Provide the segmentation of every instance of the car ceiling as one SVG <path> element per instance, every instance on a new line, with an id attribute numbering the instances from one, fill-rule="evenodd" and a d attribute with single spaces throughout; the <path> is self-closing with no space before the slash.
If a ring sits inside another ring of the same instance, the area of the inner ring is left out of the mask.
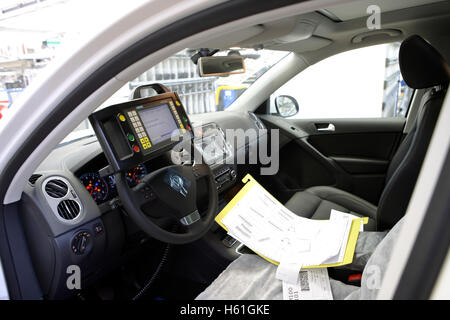
<path id="1" fill-rule="evenodd" d="M 424 0 L 393 1 L 389 0 L 363 0 L 326 8 L 322 10 L 299 15 L 294 15 L 280 20 L 270 21 L 247 27 L 203 43 L 201 47 L 217 48 L 224 49 L 232 47 L 253 48 L 289 51 L 300 53 L 307 62 L 311 64 L 337 53 L 366 46 L 390 42 L 400 41 L 412 34 L 418 34 L 426 39 L 439 50 L 446 59 L 450 61 L 450 36 L 448 32 L 450 28 L 450 1 Z M 376 4 L 381 8 L 381 30 L 368 30 L 367 25 L 367 6 Z"/>
<path id="2" fill-rule="evenodd" d="M 354 3 L 347 3 L 323 9 L 323 13 L 330 16 L 339 21 L 346 21 L 366 16 L 366 9 L 371 5 L 375 4 L 379 6 L 382 12 L 389 12 L 393 11 L 407 8 L 411 7 L 415 7 L 438 2 L 443 2 L 443 0 L 406 0 L 402 1 L 384 0 L 379 1 L 369 0 L 364 0 Z"/>

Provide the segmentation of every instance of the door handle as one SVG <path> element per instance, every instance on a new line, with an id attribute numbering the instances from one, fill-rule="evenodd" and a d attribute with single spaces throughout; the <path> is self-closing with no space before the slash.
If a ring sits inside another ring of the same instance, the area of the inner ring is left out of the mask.
<path id="1" fill-rule="evenodd" d="M 335 131 L 335 127 L 334 124 L 330 123 L 327 123 L 329 124 L 325 127 L 322 126 L 325 124 L 316 124 L 317 131 L 322 132 L 333 132 Z"/>

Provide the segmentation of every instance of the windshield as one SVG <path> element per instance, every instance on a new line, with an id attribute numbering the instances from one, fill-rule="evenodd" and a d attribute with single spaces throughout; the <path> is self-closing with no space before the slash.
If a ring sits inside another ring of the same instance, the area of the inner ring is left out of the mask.
<path id="1" fill-rule="evenodd" d="M 0 2 L 0 10 L 3 14 L 0 23 L 1 42 L 0 47 L 0 124 L 6 113 L 13 108 L 16 100 L 38 76 L 44 70 L 57 58 L 68 54 L 91 39 L 106 26 L 143 4 L 148 0 L 130 0 L 110 6 L 110 1 L 104 0 L 89 1 L 85 0 L 66 0 L 30 1 L 24 6 L 23 1 L 12 0 Z M 160 82 L 179 94 L 186 109 L 189 114 L 220 111 L 227 108 L 257 79 L 274 64 L 287 54 L 287 52 L 234 48 L 215 53 L 218 55 L 242 55 L 245 59 L 246 73 L 233 75 L 226 77 L 199 77 L 197 65 L 192 62 L 191 58 L 199 49 L 185 49 L 159 63 L 128 83 L 99 107 L 103 107 L 127 101 L 132 90 L 139 85 Z M 94 133 L 86 119 L 62 142 L 64 143 L 85 137 Z M 101 11 L 101 20 L 97 17 Z M 81 24 L 79 16 L 83 17 Z"/>
<path id="2" fill-rule="evenodd" d="M 55 0 L 37 1 L 1 0 L 0 6 L 0 126 L 10 109 L 14 109 L 16 100 L 27 88 L 32 83 L 39 80 L 39 76 L 55 59 L 69 55 L 75 50 L 92 39 L 113 21 L 116 21 L 149 0 L 138 0 L 116 1 L 112 6 L 110 0 Z M 82 132 L 89 127 L 84 123 L 77 127 L 77 133 L 71 136 L 84 137 L 90 130 Z"/>
<path id="3" fill-rule="evenodd" d="M 244 57 L 246 73 L 234 74 L 224 77 L 200 77 L 197 65 L 190 58 L 198 51 L 194 49 L 186 49 L 164 60 L 142 74 L 137 78 L 129 82 L 102 104 L 99 109 L 115 104 L 128 101 L 132 92 L 136 87 L 152 83 L 160 83 L 166 86 L 171 91 L 177 92 L 188 114 L 195 114 L 222 111 L 226 109 L 248 88 L 269 69 L 287 55 L 286 51 L 239 49 L 234 48 L 218 52 L 214 55 L 239 55 Z M 61 143 L 66 143 L 94 133 L 86 119 Z M 143 95 L 151 93 L 143 90 Z"/>
<path id="4" fill-rule="evenodd" d="M 240 95 L 268 70 L 289 53 L 284 51 L 244 49 L 230 49 L 218 52 L 214 56 L 231 54 L 243 56 L 245 63 L 245 73 L 238 74 L 234 74 L 224 77 L 200 77 L 197 65 L 190 58 L 198 51 L 194 49 L 185 49 L 159 63 L 150 69 L 146 71 L 123 87 L 107 100 L 100 108 L 113 104 L 127 101 L 133 89 L 139 86 L 151 83 L 161 83 L 166 86 L 169 90 L 177 92 L 189 115 L 208 112 L 222 111 L 229 107 Z"/>

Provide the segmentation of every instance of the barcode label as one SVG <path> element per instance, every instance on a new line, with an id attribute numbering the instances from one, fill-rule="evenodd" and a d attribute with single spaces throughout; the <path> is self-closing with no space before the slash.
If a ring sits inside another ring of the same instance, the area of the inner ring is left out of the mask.
<path id="1" fill-rule="evenodd" d="M 308 272 L 306 271 L 300 271 L 299 278 L 300 285 L 301 291 L 309 291 L 310 289 L 309 285 Z"/>
<path id="2" fill-rule="evenodd" d="M 283 281 L 283 300 L 332 300 L 333 298 L 331 290 L 330 281 L 328 275 L 327 268 L 322 268 L 318 269 L 303 269 L 298 275 L 297 283 L 295 284 Z"/>

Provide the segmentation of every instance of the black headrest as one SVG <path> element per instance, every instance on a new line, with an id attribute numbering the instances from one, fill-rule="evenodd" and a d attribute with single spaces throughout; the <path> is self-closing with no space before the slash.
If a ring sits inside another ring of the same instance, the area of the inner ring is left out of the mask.
<path id="1" fill-rule="evenodd" d="M 445 61 L 436 49 L 421 37 L 417 35 L 413 35 L 404 40 L 400 46 L 399 55 L 399 64 L 402 76 L 408 86 L 415 89 L 427 88 L 439 85 L 446 85 L 449 81 L 449 72 Z"/>

